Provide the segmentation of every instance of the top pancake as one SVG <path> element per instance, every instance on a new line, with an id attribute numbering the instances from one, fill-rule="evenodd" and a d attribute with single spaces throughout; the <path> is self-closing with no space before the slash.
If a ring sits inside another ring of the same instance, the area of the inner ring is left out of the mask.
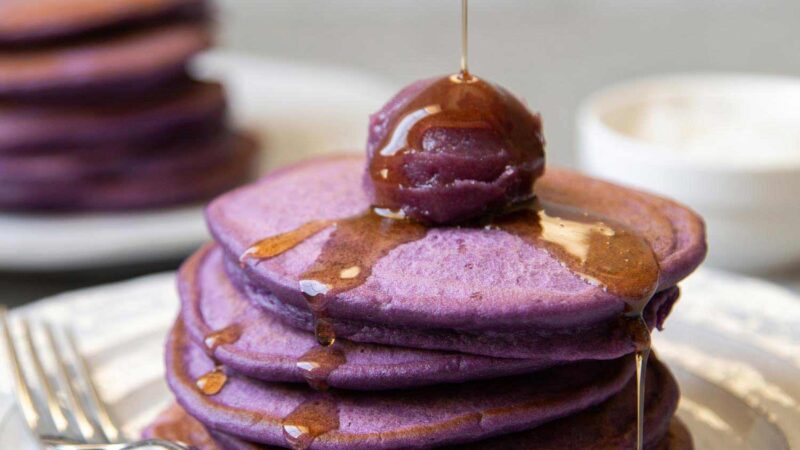
<path id="1" fill-rule="evenodd" d="M 206 0 L 7 0 L 0 3 L 0 44 L 17 44 L 39 42 L 72 36 L 129 23 L 160 19 L 184 14 L 199 13 L 203 11 Z"/>
<path id="2" fill-rule="evenodd" d="M 332 318 L 419 328 L 473 330 L 548 330 L 587 326 L 618 318 L 626 306 L 622 300 L 574 274 L 545 251 L 534 247 L 503 231 L 478 228 L 432 228 L 422 239 L 398 246 L 377 262 L 365 283 L 328 300 L 327 311 Z M 277 171 L 258 182 L 226 194 L 208 205 L 207 218 L 211 232 L 233 260 L 258 240 L 292 230 L 312 220 L 346 218 L 363 212 L 370 206 L 361 184 L 364 160 L 354 156 L 317 159 Z M 568 171 L 550 168 L 535 189 L 542 199 L 582 207 L 626 225 L 641 234 L 651 245 L 662 268 L 659 290 L 667 289 L 696 268 L 705 254 L 704 226 L 700 218 L 689 209 L 665 199 L 596 180 Z M 250 282 L 275 295 L 283 303 L 293 308 L 309 309 L 298 285 L 298 277 L 315 260 L 332 230 L 325 229 L 282 255 L 263 261 L 250 260 L 244 273 Z"/>

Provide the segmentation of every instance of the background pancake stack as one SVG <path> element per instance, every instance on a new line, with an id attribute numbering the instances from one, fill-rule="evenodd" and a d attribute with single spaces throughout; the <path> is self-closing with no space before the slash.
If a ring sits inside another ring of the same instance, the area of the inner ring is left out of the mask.
<path id="1" fill-rule="evenodd" d="M 635 339 L 624 325 L 624 302 L 613 294 L 583 280 L 547 252 L 504 230 L 480 227 L 444 227 L 425 229 L 411 239 L 388 241 L 409 234 L 390 227 L 420 227 L 408 222 L 376 221 L 384 239 L 376 238 L 359 218 L 371 205 L 362 187 L 364 159 L 354 156 L 317 159 L 279 170 L 257 182 L 225 194 L 208 205 L 206 217 L 216 242 L 203 248 L 186 262 L 178 275 L 182 309 L 165 349 L 167 381 L 180 406 L 167 411 L 146 433 L 190 442 L 202 449 L 392 449 L 396 448 L 583 449 L 633 448 L 637 442 L 637 406 L 634 361 Z M 662 269 L 657 290 L 642 315 L 650 328 L 661 327 L 678 297 L 677 282 L 696 268 L 705 253 L 703 223 L 693 212 L 670 201 L 595 180 L 551 167 L 536 185 L 541 199 L 589 209 L 637 231 L 651 246 Z M 679 397 L 678 388 L 667 368 L 652 356 L 647 373 L 644 422 L 645 448 L 690 449 L 693 445 L 682 425 L 673 418 Z M 317 302 L 308 285 L 319 279 L 337 286 L 321 273 L 332 268 L 348 288 Z M 361 234 L 349 235 L 353 222 L 366 227 Z"/>
<path id="2" fill-rule="evenodd" d="M 186 72 L 191 57 L 211 45 L 208 6 L 204 0 L 13 0 L 0 3 L 0 210 L 120 210 L 157 207 L 206 199 L 246 180 L 252 168 L 257 144 L 249 137 L 228 127 L 224 91 L 219 83 L 195 81 Z"/>

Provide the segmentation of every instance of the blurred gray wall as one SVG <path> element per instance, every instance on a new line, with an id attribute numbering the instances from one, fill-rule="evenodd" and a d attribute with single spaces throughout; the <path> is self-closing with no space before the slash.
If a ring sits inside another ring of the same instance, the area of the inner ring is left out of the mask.
<path id="1" fill-rule="evenodd" d="M 470 68 L 477 74 L 504 85 L 525 98 L 533 108 L 543 112 L 550 160 L 569 165 L 573 160 L 574 113 L 581 99 L 600 87 L 632 77 L 675 71 L 741 71 L 792 74 L 800 74 L 800 0 L 471 0 Z M 224 45 L 273 57 L 352 66 L 382 75 L 398 88 L 417 78 L 457 71 L 460 47 L 459 0 L 221 0 Z"/>

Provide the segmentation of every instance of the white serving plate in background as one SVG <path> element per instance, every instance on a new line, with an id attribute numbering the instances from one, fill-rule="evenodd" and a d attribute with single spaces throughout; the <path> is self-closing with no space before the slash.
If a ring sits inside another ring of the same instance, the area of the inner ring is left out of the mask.
<path id="1" fill-rule="evenodd" d="M 261 170 L 265 171 L 283 164 L 328 151 L 363 149 L 366 137 L 368 115 L 378 109 L 393 91 L 381 81 L 364 73 L 330 67 L 307 65 L 265 59 L 222 51 L 213 51 L 200 57 L 195 68 L 200 75 L 223 80 L 230 98 L 230 106 L 236 125 L 255 132 L 262 139 L 265 149 Z M 116 213 L 68 214 L 22 214 L 0 213 L 0 270 L 29 271 L 60 271 L 124 265 L 179 258 L 186 255 L 208 238 L 202 216 L 202 205 L 195 205 L 162 210 Z"/>
<path id="2" fill-rule="evenodd" d="M 605 89 L 585 100 L 578 115 L 578 154 L 581 168 L 590 174 L 671 197 L 696 209 L 706 219 L 709 245 L 708 263 L 713 266 L 748 272 L 764 272 L 787 267 L 800 262 L 800 147 L 775 149 L 753 144 L 735 154 L 733 144 L 729 154 L 717 152 L 687 152 L 674 145 L 644 139 L 627 130 L 628 124 L 639 119 L 646 107 L 706 100 L 717 109 L 720 117 L 726 116 L 725 104 L 756 114 L 762 119 L 750 129 L 741 129 L 743 136 L 759 127 L 769 132 L 769 127 L 800 121 L 800 78 L 760 75 L 718 74 L 696 74 L 664 76 L 628 82 Z M 700 131 L 717 117 L 699 115 L 699 123 L 691 123 L 690 133 Z M 664 141 L 679 140 L 686 129 L 679 124 L 674 127 L 675 136 Z M 731 111 L 738 127 L 747 128 L 735 111 Z M 669 123 L 661 132 L 670 134 Z"/>

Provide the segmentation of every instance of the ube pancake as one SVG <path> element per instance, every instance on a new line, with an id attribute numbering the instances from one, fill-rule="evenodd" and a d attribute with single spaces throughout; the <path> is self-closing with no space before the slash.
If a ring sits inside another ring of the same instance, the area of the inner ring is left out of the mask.
<path id="1" fill-rule="evenodd" d="M 576 329 L 555 330 L 471 331 L 406 327 L 395 327 L 359 321 L 336 320 L 332 321 L 336 335 L 356 342 L 373 343 L 422 349 L 453 350 L 469 354 L 492 356 L 500 358 L 532 359 L 542 361 L 562 362 L 589 359 L 611 359 L 632 353 L 635 349 L 630 334 L 616 321 L 590 327 L 583 327 Z M 264 309 L 294 327 L 311 331 L 315 328 L 313 318 L 310 312 L 288 308 L 273 295 L 253 292 L 248 286 L 238 287 Z M 643 316 L 649 328 L 661 329 L 679 295 L 678 288 L 671 288 L 656 295 L 645 310 Z M 229 263 L 229 274 L 237 275 L 234 263 Z"/>
<path id="2" fill-rule="evenodd" d="M 550 430 L 550 425 L 546 424 L 528 432 L 514 434 L 507 437 L 503 436 L 465 445 L 457 445 L 439 448 L 481 450 L 558 450 L 571 449 L 594 450 L 618 450 L 635 448 L 635 441 L 620 442 L 617 435 L 619 427 L 600 429 L 589 422 L 572 424 L 571 416 L 554 422 L 559 425 L 553 427 L 563 433 L 567 433 L 569 438 L 559 439 Z M 685 425 L 677 418 L 672 418 L 667 435 L 657 440 L 648 439 L 645 450 L 694 450 L 693 441 Z M 227 434 L 205 430 L 212 441 L 203 441 L 198 450 L 276 450 L 280 447 L 250 443 Z M 199 424 L 184 412 L 186 420 Z M 580 435 L 575 433 L 576 427 L 588 424 L 585 428 L 578 428 Z M 544 433 L 541 437 L 536 434 L 540 431 Z M 573 444 L 572 440 L 581 442 Z M 577 435 L 581 439 L 574 439 Z"/>
<path id="3" fill-rule="evenodd" d="M 471 444 L 465 444 L 475 436 L 469 432 L 453 438 L 461 444 L 452 448 L 497 449 L 540 449 L 583 448 L 591 449 L 630 448 L 634 446 L 636 433 L 636 383 L 632 378 L 621 390 L 606 401 L 576 412 L 560 419 L 552 420 L 519 432 L 491 437 Z M 200 422 L 185 414 L 181 409 L 172 408 L 160 418 L 146 434 L 185 440 L 205 448 L 242 449 L 275 448 L 268 445 L 251 443 L 244 439 L 253 431 L 246 424 L 241 430 L 221 431 L 232 426 L 223 417 L 228 413 L 216 409 L 218 404 L 226 401 L 217 399 L 231 385 L 226 385 L 216 397 L 204 397 L 196 392 L 192 395 L 203 410 L 200 414 L 192 413 Z M 691 440 L 683 425 L 672 420 L 679 396 L 677 385 L 665 366 L 653 358 L 648 368 L 645 425 L 646 448 L 692 449 Z M 402 444 L 389 441 L 373 441 L 368 444 L 349 436 L 350 448 L 418 448 L 434 446 L 427 433 L 405 428 L 395 433 L 396 438 L 405 440 Z M 338 448 L 336 440 L 344 437 L 338 430 L 318 436 L 312 448 Z M 265 418 L 252 410 L 259 409 L 255 398 L 251 401 L 240 401 L 236 409 L 249 409 L 252 423 L 261 423 Z M 382 403 L 387 410 L 400 391 L 388 391 Z M 361 396 L 361 405 L 366 406 L 376 394 L 342 394 L 348 396 Z M 216 442 L 209 443 L 209 436 L 203 433 L 201 422 L 205 424 Z M 477 387 L 471 390 L 476 398 L 488 390 Z M 286 446 L 284 442 L 271 440 L 268 444 Z M 557 394 L 539 405 L 543 409 Z M 475 412 L 480 410 L 480 401 L 474 401 Z M 484 420 L 491 424 L 495 420 L 486 415 Z M 539 383 L 532 375 L 529 382 Z M 348 408 L 341 406 L 344 402 L 340 406 L 340 413 Z M 192 390 L 188 385 L 179 389 Z M 438 399 L 437 394 L 432 394 L 431 399 Z M 436 388 L 420 391 L 431 392 Z M 454 426 L 464 427 L 462 422 Z M 178 425 L 167 426 L 171 422 Z M 228 384 L 235 382 L 230 378 Z M 477 386 L 473 383 L 466 386 Z"/>
<path id="4" fill-rule="evenodd" d="M 246 440 L 273 445 L 286 445 L 283 433 L 284 420 L 294 428 L 313 427 L 317 435 L 310 449 L 381 449 L 439 445 L 475 441 L 497 435 L 521 431 L 580 411 L 605 401 L 623 388 L 632 377 L 633 365 L 629 358 L 609 361 L 582 362 L 546 370 L 530 375 L 409 390 L 370 392 L 332 390 L 326 393 L 319 393 L 301 384 L 285 384 L 256 381 L 230 371 L 224 384 L 207 396 L 196 383 L 213 370 L 216 375 L 228 369 L 221 368 L 185 335 L 182 324 L 178 321 L 167 344 L 167 381 L 178 402 L 194 417 L 213 430 L 231 434 Z M 319 410 L 320 414 L 309 414 L 310 410 Z"/>
<path id="5" fill-rule="evenodd" d="M 159 438 L 187 443 L 199 450 L 277 450 L 282 447 L 251 443 L 223 433 L 210 431 L 184 411 L 177 405 L 173 405 L 168 409 L 162 412 L 152 425 L 143 432 L 144 438 Z M 590 425 L 580 430 L 579 436 L 589 443 L 585 446 L 572 446 L 556 439 L 549 430 L 551 426 L 547 424 L 537 428 L 532 432 L 524 432 L 505 437 L 493 438 L 483 441 L 455 447 L 473 450 L 513 449 L 528 450 L 562 450 L 568 448 L 603 450 L 634 448 L 635 443 L 630 443 L 628 447 L 621 447 L 617 439 L 617 429 L 600 428 Z M 644 448 L 655 450 L 693 450 L 692 441 L 687 429 L 679 419 L 673 417 L 668 435 L 652 441 Z M 574 428 L 570 426 L 571 416 L 554 422 L 552 428 L 572 430 L 568 435 L 575 438 Z M 550 439 L 535 437 L 538 431 L 545 433 Z"/>
<path id="6" fill-rule="evenodd" d="M 268 381 L 291 382 L 306 382 L 304 374 L 297 366 L 300 361 L 317 361 L 314 357 L 303 356 L 308 352 L 319 348 L 313 334 L 285 325 L 274 316 L 251 304 L 228 280 L 223 268 L 222 251 L 217 247 L 208 245 L 185 262 L 179 273 L 178 283 L 182 304 L 182 318 L 187 331 L 194 342 L 207 347 L 217 361 L 243 374 Z M 344 363 L 338 359 L 326 381 L 332 387 L 357 390 L 392 389 L 451 382 L 457 382 L 525 373 L 554 364 L 547 361 L 496 358 L 357 343 L 339 339 L 333 348 L 338 358 L 344 357 Z"/>
<path id="7" fill-rule="evenodd" d="M 459 351 L 505 357 L 563 359 L 614 358 L 633 351 L 632 337 L 618 327 L 626 302 L 574 273 L 543 249 L 533 247 L 522 239 L 498 229 L 441 227 L 428 229 L 422 238 L 395 247 L 371 266 L 365 283 L 327 299 L 326 310 L 338 335 L 355 341 Z M 293 230 L 315 220 L 353 217 L 370 207 L 361 183 L 364 160 L 356 156 L 316 159 L 275 172 L 258 182 L 222 196 L 210 204 L 206 212 L 210 230 L 226 252 L 231 278 L 252 300 L 293 322 L 311 328 L 311 312 L 298 284 L 301 275 L 315 260 L 335 227 L 328 227 L 277 257 L 262 260 L 248 259 L 243 270 L 238 268 L 238 258 L 256 241 Z M 621 223 L 641 234 L 652 247 L 662 268 L 658 294 L 645 312 L 653 325 L 663 319 L 677 296 L 674 285 L 698 265 L 706 252 L 702 220 L 691 211 L 669 200 L 584 177 L 572 172 L 550 168 L 537 185 L 537 194 L 544 199 L 585 208 Z M 587 336 L 577 354 L 552 344 L 579 335 Z"/>
<path id="8" fill-rule="evenodd" d="M 246 135 L 234 134 L 224 139 L 212 140 L 197 147 L 207 147 L 194 154 L 183 155 L 170 161 L 160 161 L 156 158 L 148 163 L 140 163 L 105 174 L 75 179 L 33 180 L 29 181 L 0 179 L 0 209 L 21 211 L 56 210 L 62 211 L 117 210 L 152 208 L 204 200 L 234 187 L 246 181 L 252 173 L 257 152 L 256 142 Z"/>
<path id="9" fill-rule="evenodd" d="M 573 448 L 588 449 L 609 449 L 634 448 L 636 431 L 636 384 L 632 379 L 619 393 L 602 403 L 569 416 L 543 424 L 531 430 L 490 438 L 482 441 L 444 448 L 525 450 L 532 449 L 540 450 Z M 679 396 L 677 385 L 665 366 L 653 358 L 648 371 L 645 422 L 645 449 L 677 449 L 688 450 L 692 448 L 692 441 L 684 426 L 673 417 Z M 198 446 L 200 450 L 243 450 L 272 449 L 277 447 L 249 442 L 223 432 L 208 429 L 178 406 L 173 406 L 159 416 L 145 432 L 145 437 L 158 437 L 182 441 Z"/>
<path id="10" fill-rule="evenodd" d="M 217 83 L 191 82 L 184 87 L 168 92 L 155 93 L 133 102 L 72 106 L 21 105 L 15 102 L 0 102 L 0 153 L 66 153 L 69 148 L 75 153 L 99 153 L 91 150 L 98 147 L 109 152 L 118 153 L 130 152 L 132 146 L 141 148 L 143 144 L 165 141 L 181 136 L 204 135 L 210 130 L 220 129 L 224 122 L 226 103 L 222 86 Z"/>
<path id="11" fill-rule="evenodd" d="M 51 95 L 62 96 L 77 94 L 92 96 L 116 90 L 146 92 L 155 86 L 182 73 L 189 58 L 210 45 L 210 35 L 203 24 L 179 23 L 133 31 L 118 35 L 73 43 L 68 42 L 61 46 L 21 51 L 6 52 L 0 55 L 0 96 L 8 97 L 23 96 L 47 97 Z"/>
<path id="12" fill-rule="evenodd" d="M 72 36 L 88 32 L 153 20 L 162 20 L 175 17 L 200 14 L 204 10 L 205 0 L 22 0 L 4 0 L 0 5 L 0 44 L 11 44 L 18 45 Z"/>

